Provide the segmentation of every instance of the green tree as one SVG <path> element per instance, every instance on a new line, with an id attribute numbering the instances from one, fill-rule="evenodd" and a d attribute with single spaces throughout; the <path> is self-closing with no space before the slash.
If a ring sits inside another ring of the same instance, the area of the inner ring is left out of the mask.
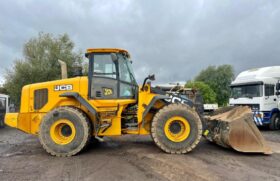
<path id="1" fill-rule="evenodd" d="M 28 42 L 24 44 L 23 49 L 23 58 L 15 60 L 14 64 L 12 68 L 7 70 L 5 76 L 5 82 L 4 86 L 13 101 L 17 105 L 19 105 L 20 99 L 21 90 L 23 86 L 28 84 L 47 81 L 53 80 L 60 79 L 60 66 L 58 62 L 58 59 L 64 60 L 67 64 L 69 78 L 72 74 L 72 66 L 75 61 L 80 62 L 82 58 L 82 54 L 74 51 L 74 43 L 72 42 L 67 34 L 60 35 L 55 38 L 52 34 L 44 33 L 39 33 L 37 37 L 31 38 Z"/>
<path id="2" fill-rule="evenodd" d="M 229 99 L 230 93 L 230 85 L 234 77 L 234 71 L 232 66 L 230 65 L 222 65 L 217 67 L 215 66 L 210 66 L 207 68 L 201 71 L 197 77 L 196 76 L 195 81 L 201 81 L 209 85 L 216 94 L 217 103 L 222 106 L 227 104 Z"/>
<path id="3" fill-rule="evenodd" d="M 205 103 L 215 103 L 216 101 L 216 96 L 215 92 L 211 89 L 209 85 L 205 84 L 204 82 L 194 81 L 188 81 L 185 86 L 186 88 L 190 88 L 198 90 L 201 92 L 204 102 Z"/>
<path id="4" fill-rule="evenodd" d="M 7 94 L 8 93 L 6 89 L 4 87 L 0 86 L 0 94 Z"/>

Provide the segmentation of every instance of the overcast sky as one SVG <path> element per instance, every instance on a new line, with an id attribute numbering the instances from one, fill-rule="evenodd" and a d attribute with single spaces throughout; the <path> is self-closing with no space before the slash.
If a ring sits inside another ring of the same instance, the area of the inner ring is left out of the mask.
<path id="1" fill-rule="evenodd" d="M 75 43 L 76 49 L 84 51 L 90 47 L 117 47 L 127 49 L 132 55 L 134 69 L 139 83 L 148 73 L 155 73 L 158 83 L 180 81 L 185 81 L 193 78 L 202 69 L 210 65 L 233 64 L 236 73 L 251 68 L 265 66 L 280 65 L 280 1 L 276 0 L 247 0 L 185 0 L 179 1 L 133 0 L 113 0 L 109 1 L 93 0 L 12 0 L 7 1 L 1 0 L 0 5 L 0 72 L 2 76 L 5 69 L 12 66 L 14 59 L 22 57 L 22 45 L 30 38 L 38 35 L 41 31 L 58 35 L 66 32 Z"/>

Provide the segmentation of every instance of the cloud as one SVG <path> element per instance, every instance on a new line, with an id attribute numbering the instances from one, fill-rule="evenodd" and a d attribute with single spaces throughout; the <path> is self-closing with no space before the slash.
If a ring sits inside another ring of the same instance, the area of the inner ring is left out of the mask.
<path id="1" fill-rule="evenodd" d="M 139 84 L 148 73 L 156 73 L 157 82 L 164 82 L 183 81 L 191 79 L 202 69 L 209 65 L 232 64 L 235 69 L 236 73 L 249 68 L 275 65 L 279 65 L 280 36 L 278 32 L 280 28 L 280 1 L 245 1 L 241 0 L 233 1 L 206 1 L 202 0 L 180 1 L 150 1 L 146 0 L 140 1 L 120 0 L 108 1 L 86 0 L 78 1 L 64 0 L 60 1 L 50 0 L 46 1 L 40 0 L 13 0 L 15 1 L 0 1 L 0 60 L 1 66 L 0 71 L 2 75 L 5 68 L 10 67 L 15 59 L 22 57 L 22 45 L 30 38 L 37 35 L 41 31 L 56 34 L 68 33 L 75 43 L 78 50 L 84 51 L 90 47 L 119 47 L 129 50 L 134 61 L 133 65 Z"/>

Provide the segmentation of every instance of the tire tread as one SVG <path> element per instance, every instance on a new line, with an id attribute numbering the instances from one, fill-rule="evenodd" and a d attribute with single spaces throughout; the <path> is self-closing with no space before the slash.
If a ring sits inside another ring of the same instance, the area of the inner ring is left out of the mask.
<path id="1" fill-rule="evenodd" d="M 42 146 L 46 151 L 48 153 L 52 155 L 52 156 L 63 157 L 68 157 L 76 155 L 76 154 L 85 149 L 85 148 L 88 144 L 90 140 L 92 131 L 92 127 L 90 122 L 88 118 L 85 113 L 83 113 L 80 109 L 73 107 L 68 106 L 64 106 L 62 107 L 58 107 L 46 114 L 41 123 L 40 126 L 39 136 L 39 140 Z M 86 129 L 86 134 L 85 134 L 87 138 L 86 141 L 82 142 L 77 149 L 67 153 L 59 153 L 55 152 L 46 145 L 45 141 L 42 136 L 41 137 L 40 131 L 44 129 L 44 124 L 42 124 L 43 121 L 50 119 L 54 112 L 60 112 L 62 111 L 67 111 L 77 115 L 80 119 L 80 120 L 84 120 L 86 121 L 82 121 Z"/>
<path id="2" fill-rule="evenodd" d="M 164 107 L 157 112 L 152 121 L 151 128 L 151 136 L 156 145 L 165 152 L 167 153 L 176 154 L 184 154 L 189 152 L 193 150 L 197 145 L 200 141 L 202 134 L 202 124 L 198 114 L 197 115 L 196 111 L 187 105 L 177 103 L 175 104 L 170 104 Z M 190 146 L 185 149 L 179 150 L 173 150 L 164 145 L 159 141 L 157 136 L 156 133 L 156 125 L 161 122 L 160 118 L 161 116 L 169 113 L 169 112 L 178 110 L 179 109 L 188 111 L 195 116 L 196 120 L 200 120 L 196 122 L 198 129 L 198 135 L 195 140 Z"/>

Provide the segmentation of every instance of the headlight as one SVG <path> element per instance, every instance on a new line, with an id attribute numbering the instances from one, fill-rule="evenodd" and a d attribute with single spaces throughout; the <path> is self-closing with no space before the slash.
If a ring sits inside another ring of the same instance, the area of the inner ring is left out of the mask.
<path id="1" fill-rule="evenodd" d="M 260 107 L 259 104 L 251 104 L 250 106 L 253 111 L 255 111 L 259 110 Z"/>

